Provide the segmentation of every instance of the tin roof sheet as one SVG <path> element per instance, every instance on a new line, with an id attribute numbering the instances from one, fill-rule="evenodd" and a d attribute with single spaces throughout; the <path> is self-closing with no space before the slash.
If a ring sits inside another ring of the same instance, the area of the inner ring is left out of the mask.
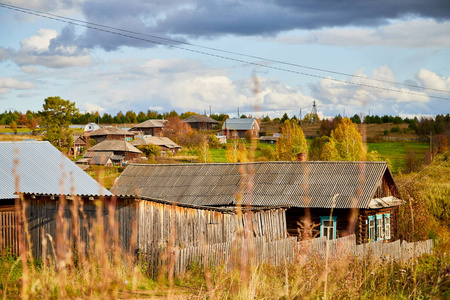
<path id="1" fill-rule="evenodd" d="M 225 120 L 222 126 L 222 129 L 235 130 L 258 130 L 260 129 L 256 119 L 252 118 L 230 118 Z"/>
<path id="2" fill-rule="evenodd" d="M 0 142 L 0 199 L 8 199 L 15 198 L 16 191 L 26 193 L 57 194 L 98 195 L 110 195 L 112 194 L 103 187 L 74 163 L 48 142 L 35 141 L 33 142 Z M 18 181 L 18 189 L 16 190 L 15 183 L 14 168 L 16 169 Z"/>
<path id="3" fill-rule="evenodd" d="M 127 194 L 162 199 L 189 204 L 222 206 L 226 205 L 245 204 L 256 206 L 287 205 L 294 207 L 339 208 L 367 208 L 377 188 L 381 183 L 383 176 L 388 176 L 393 181 L 386 162 L 259 162 L 255 163 L 203 164 L 147 165 L 132 164 L 127 167 L 118 179 L 112 190 L 117 195 Z M 336 194 L 335 203 L 331 200 Z"/>

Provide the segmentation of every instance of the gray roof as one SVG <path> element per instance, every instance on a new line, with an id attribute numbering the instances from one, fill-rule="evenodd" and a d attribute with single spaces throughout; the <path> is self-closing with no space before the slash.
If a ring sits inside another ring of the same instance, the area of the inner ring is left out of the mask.
<path id="1" fill-rule="evenodd" d="M 87 135 L 91 137 L 95 136 L 114 135 L 133 136 L 134 136 L 134 134 L 130 132 L 120 128 L 116 127 L 109 126 L 107 127 L 102 127 L 96 130 L 90 132 L 86 132 Z"/>
<path id="2" fill-rule="evenodd" d="M 156 127 L 160 128 L 164 127 L 164 123 L 168 121 L 167 120 L 161 119 L 150 119 L 148 120 L 143 122 L 135 125 L 129 130 L 134 130 L 144 128 L 154 128 Z"/>
<path id="3" fill-rule="evenodd" d="M 165 147 L 169 149 L 178 149 L 182 147 L 180 146 L 168 138 L 166 137 L 147 136 L 143 136 L 130 143 L 135 146 L 152 144 L 157 146 L 161 146 Z"/>
<path id="4" fill-rule="evenodd" d="M 242 203 L 257 206 L 288 205 L 293 207 L 338 208 L 368 208 L 377 188 L 381 184 L 383 176 L 387 176 L 388 181 L 396 188 L 386 162 L 257 162 L 255 163 L 152 165 L 132 164 L 127 167 L 116 182 L 112 190 L 116 195 L 134 195 L 167 200 L 188 204 L 220 206 L 235 205 L 238 194 L 242 194 Z M 252 178 L 253 187 L 251 192 L 248 184 Z M 332 200 L 337 193 L 335 205 Z"/>
<path id="5" fill-rule="evenodd" d="M 124 140 L 105 140 L 87 150 L 88 152 L 99 151 L 104 151 L 113 152 L 120 151 L 138 153 L 142 153 L 141 151 L 129 143 Z M 90 154 L 87 154 L 84 156 L 88 155 Z"/>
<path id="6" fill-rule="evenodd" d="M 230 118 L 225 120 L 222 126 L 222 129 L 235 130 L 260 130 L 260 128 L 255 118 Z"/>
<path id="7" fill-rule="evenodd" d="M 211 118 L 205 115 L 193 115 L 189 117 L 184 119 L 184 122 L 191 123 L 203 122 L 206 123 L 218 124 L 219 123 L 218 121 Z"/>
<path id="8" fill-rule="evenodd" d="M 35 142 L 0 142 L 0 199 L 8 199 L 15 198 L 15 177 L 13 173 L 14 161 L 17 158 L 17 172 L 19 180 L 19 192 L 38 194 L 63 194 L 68 195 L 72 194 L 72 186 L 75 194 L 80 195 L 110 195 L 112 194 L 103 187 L 74 163 L 48 142 L 33 141 Z"/>

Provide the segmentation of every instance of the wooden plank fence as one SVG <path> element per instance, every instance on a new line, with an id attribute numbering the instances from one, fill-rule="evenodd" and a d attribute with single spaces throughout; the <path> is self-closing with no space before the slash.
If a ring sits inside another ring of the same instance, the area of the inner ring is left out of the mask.
<path id="1" fill-rule="evenodd" d="M 18 255 L 19 253 L 19 247 L 17 231 L 17 225 L 15 213 L 12 209 L 11 211 L 0 211 L 0 250 L 2 254 L 6 252 L 7 254 Z"/>
<path id="2" fill-rule="evenodd" d="M 293 262 L 299 256 L 318 255 L 324 260 L 328 246 L 328 257 L 332 259 L 352 255 L 360 258 L 371 257 L 375 259 L 397 261 L 407 261 L 412 258 L 431 253 L 433 248 L 433 240 L 429 240 L 412 243 L 398 240 L 391 243 L 384 243 L 380 241 L 356 246 L 355 235 L 328 241 L 324 238 L 318 238 L 305 241 L 297 242 L 297 238 L 293 237 L 268 242 L 265 238 L 237 239 L 233 241 L 196 247 L 179 248 L 175 247 L 166 252 L 162 251 L 158 253 L 165 256 L 158 259 L 157 267 L 172 266 L 170 271 L 177 275 L 185 273 L 191 265 L 195 263 L 203 267 L 212 267 L 220 265 L 233 269 L 241 265 L 266 263 L 277 265 Z M 154 268 L 153 275 L 160 271 Z"/>

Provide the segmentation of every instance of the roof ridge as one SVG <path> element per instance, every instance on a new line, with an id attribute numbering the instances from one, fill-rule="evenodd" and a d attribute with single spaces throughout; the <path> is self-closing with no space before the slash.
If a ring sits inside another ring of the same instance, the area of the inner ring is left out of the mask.
<path id="1" fill-rule="evenodd" d="M 362 164 L 360 163 L 367 164 L 383 164 L 387 165 L 387 161 L 268 161 L 258 162 L 238 162 L 228 163 L 230 162 L 222 163 L 193 163 L 185 164 L 187 163 L 164 164 L 147 164 L 133 163 L 128 165 L 156 166 L 180 166 L 201 165 L 206 165 L 210 166 L 217 165 L 237 165 L 260 164 L 316 164 Z"/>

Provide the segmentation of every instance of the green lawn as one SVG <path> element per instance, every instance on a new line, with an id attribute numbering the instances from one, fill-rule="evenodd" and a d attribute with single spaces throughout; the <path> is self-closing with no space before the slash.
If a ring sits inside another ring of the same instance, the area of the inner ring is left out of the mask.
<path id="1" fill-rule="evenodd" d="M 401 170 L 405 165 L 405 158 L 407 153 L 410 149 L 414 151 L 416 157 L 419 161 L 423 161 L 425 153 L 429 148 L 429 143 L 397 142 L 382 142 L 378 143 L 367 143 L 368 151 L 377 151 L 382 159 L 389 159 L 391 163 L 393 173 Z"/>

